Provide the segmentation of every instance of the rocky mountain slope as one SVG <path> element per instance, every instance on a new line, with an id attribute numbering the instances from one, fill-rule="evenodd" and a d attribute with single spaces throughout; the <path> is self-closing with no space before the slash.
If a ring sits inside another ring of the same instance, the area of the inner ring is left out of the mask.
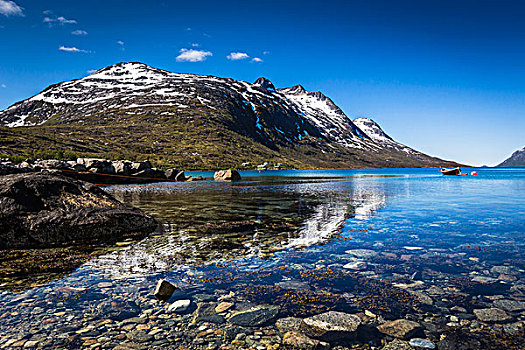
<path id="1" fill-rule="evenodd" d="M 226 78 L 174 73 L 154 68 L 141 63 L 117 63 L 102 69 L 84 78 L 52 85 L 29 99 L 16 103 L 0 113 L 0 153 L 36 156 L 44 150 L 79 156 L 105 156 L 109 158 L 148 159 L 188 168 L 216 168 L 239 165 L 244 162 L 256 163 L 271 161 L 290 167 L 383 167 L 442 166 L 456 164 L 431 157 L 396 142 L 391 138 L 372 120 L 363 118 L 352 120 L 329 98 L 320 92 L 309 92 L 299 85 L 277 90 L 268 79 L 260 78 L 253 84 Z"/>
<path id="2" fill-rule="evenodd" d="M 521 149 L 516 151 L 507 159 L 497 166 L 500 167 L 508 167 L 521 166 L 525 166 L 525 147 Z"/>

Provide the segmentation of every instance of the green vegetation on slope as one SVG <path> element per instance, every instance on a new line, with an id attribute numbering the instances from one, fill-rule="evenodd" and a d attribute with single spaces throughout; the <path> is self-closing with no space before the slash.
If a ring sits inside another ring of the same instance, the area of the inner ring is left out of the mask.
<path id="1" fill-rule="evenodd" d="M 244 161 L 256 165 L 266 162 L 281 163 L 286 168 L 335 168 L 370 167 L 409 167 L 454 165 L 435 158 L 425 157 L 421 159 L 410 157 L 403 152 L 386 150 L 374 151 L 340 147 L 332 144 L 329 148 L 324 140 L 307 136 L 296 144 L 282 139 L 278 133 L 267 130 L 268 136 L 274 142 L 270 145 L 265 145 L 251 135 L 244 135 L 240 130 L 234 130 L 235 121 L 230 113 L 199 108 L 183 110 L 157 107 L 150 110 L 144 110 L 139 114 L 130 114 L 120 109 L 105 111 L 102 115 L 80 116 L 64 120 L 58 115 L 40 126 L 11 128 L 0 127 L 0 153 L 16 159 L 35 158 L 49 159 L 54 158 L 67 160 L 79 157 L 96 157 L 114 160 L 120 159 L 139 160 L 149 159 L 159 167 L 175 167 L 188 170 L 199 169 L 239 168 Z M 172 115 L 162 115 L 168 111 Z"/>

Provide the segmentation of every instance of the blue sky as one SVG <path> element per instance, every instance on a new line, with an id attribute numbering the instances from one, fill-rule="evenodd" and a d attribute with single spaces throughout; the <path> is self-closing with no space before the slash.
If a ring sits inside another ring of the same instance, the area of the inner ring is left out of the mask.
<path id="1" fill-rule="evenodd" d="M 91 1 L 58 1 L 0 0 L 0 109 L 33 95 L 51 84 L 85 76 L 89 71 L 122 61 L 138 61 L 170 71 L 214 75 L 250 81 L 264 75 L 280 88 L 300 83 L 311 91 L 321 90 L 330 97 L 352 118 L 365 116 L 373 118 L 396 140 L 429 154 L 475 165 L 495 165 L 525 145 L 525 20 L 525 2 L 505 0 L 446 1 L 440 0 L 395 1 L 391 0 L 333 1 L 257 1 L 154 1 L 119 0 Z"/>

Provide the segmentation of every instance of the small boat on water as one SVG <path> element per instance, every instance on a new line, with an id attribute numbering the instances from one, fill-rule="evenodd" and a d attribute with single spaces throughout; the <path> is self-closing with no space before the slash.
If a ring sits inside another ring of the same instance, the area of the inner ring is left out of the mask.
<path id="1" fill-rule="evenodd" d="M 453 176 L 461 175 L 461 169 L 458 167 L 451 169 L 444 168 L 440 169 L 440 172 L 444 175 L 455 175 Z"/>

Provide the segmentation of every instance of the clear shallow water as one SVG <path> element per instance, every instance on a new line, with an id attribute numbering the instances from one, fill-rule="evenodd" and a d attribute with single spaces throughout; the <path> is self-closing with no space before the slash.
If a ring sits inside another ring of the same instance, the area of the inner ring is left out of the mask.
<path id="1" fill-rule="evenodd" d="M 472 319 L 472 310 L 491 306 L 494 298 L 520 300 L 525 299 L 525 169 L 464 169 L 464 173 L 477 170 L 478 176 L 444 177 L 435 169 L 387 169 L 242 172 L 243 181 L 236 183 L 195 182 L 111 187 L 106 189 L 119 199 L 153 214 L 163 224 L 160 231 L 140 242 L 130 242 L 120 249 L 89 260 L 67 276 L 19 294 L 5 291 L 0 295 L 0 306 L 8 310 L 0 329 L 2 336 L 28 331 L 28 320 L 24 317 L 36 304 L 49 315 L 66 310 L 76 319 L 75 313 L 104 317 L 95 305 L 127 296 L 143 309 L 153 307 L 152 288 L 159 278 L 166 277 L 181 288 L 174 298 L 189 298 L 202 293 L 214 294 L 217 290 L 234 291 L 244 303 L 280 303 L 282 316 L 305 316 L 327 310 L 354 312 L 369 310 L 387 319 L 411 315 L 422 322 L 425 315 L 420 306 L 446 309 L 459 306 L 465 309 L 465 319 Z M 51 321 L 43 334 L 60 333 Z M 520 311 L 512 312 L 513 322 L 525 319 Z M 194 176 L 212 176 L 212 173 L 189 173 Z M 290 298 L 290 290 L 298 296 Z"/>

